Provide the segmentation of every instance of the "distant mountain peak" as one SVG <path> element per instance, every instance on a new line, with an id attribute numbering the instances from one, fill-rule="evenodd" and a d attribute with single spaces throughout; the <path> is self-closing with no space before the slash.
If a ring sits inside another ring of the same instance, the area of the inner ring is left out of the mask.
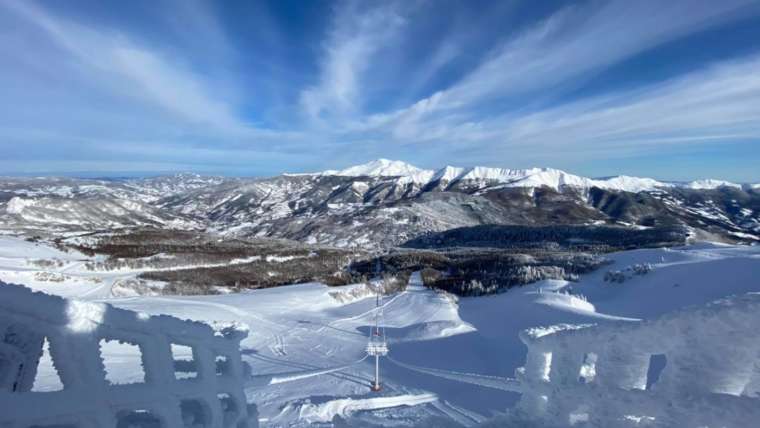
<path id="1" fill-rule="evenodd" d="M 381 158 L 366 163 L 350 167 L 336 172 L 331 175 L 350 176 L 380 176 L 389 177 L 393 176 L 404 177 L 413 176 L 422 173 L 428 173 L 433 174 L 433 171 L 424 170 L 408 163 L 401 161 Z"/>

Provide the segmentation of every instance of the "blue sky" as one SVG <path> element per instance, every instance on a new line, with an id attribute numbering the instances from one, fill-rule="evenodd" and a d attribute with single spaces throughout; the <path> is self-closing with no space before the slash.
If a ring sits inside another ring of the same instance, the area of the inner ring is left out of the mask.
<path id="1" fill-rule="evenodd" d="M 743 0 L 597 1 L 315 1 L 117 1 L 83 0 L 68 2 L 0 1 L 0 174 L 136 175 L 190 171 L 214 174 L 256 176 L 339 168 L 380 157 L 404 160 L 421 167 L 485 165 L 514 168 L 549 166 L 588 176 L 635 175 L 676 180 L 710 177 L 760 183 L 760 2 Z"/>

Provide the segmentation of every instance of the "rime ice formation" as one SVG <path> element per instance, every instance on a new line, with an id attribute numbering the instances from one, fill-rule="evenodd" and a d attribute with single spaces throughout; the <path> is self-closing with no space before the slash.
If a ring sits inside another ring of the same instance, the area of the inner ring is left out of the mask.
<path id="1" fill-rule="evenodd" d="M 106 304 L 71 300 L 32 291 L 22 286 L 0 283 L 0 410 L 0 426 L 11 428 L 36 426 L 92 428 L 125 427 L 258 427 L 256 407 L 247 404 L 242 385 L 244 374 L 239 345 L 248 332 L 238 325 L 219 325 L 216 330 L 203 323 L 180 320 L 169 316 L 152 316 L 116 308 Z M 112 384 L 108 370 L 111 361 L 102 357 L 101 346 L 111 342 L 125 346 L 138 347 L 141 355 L 140 382 Z M 62 389 L 54 392 L 36 392 L 32 390 L 44 343 L 48 344 L 53 365 L 62 384 Z M 175 346 L 192 350 L 182 359 L 172 352 Z"/>
<path id="2" fill-rule="evenodd" d="M 583 325 L 558 325 L 547 328 L 535 328 L 522 331 L 520 338 L 528 348 L 526 364 L 516 372 L 522 391 L 522 397 L 515 411 L 522 417 L 544 426 L 570 426 L 578 424 L 597 427 L 640 426 L 672 427 L 676 426 L 741 427 L 756 426 L 760 418 L 760 341 L 757 330 L 760 319 L 760 293 L 749 293 L 713 302 L 701 307 L 679 310 L 650 321 L 615 323 L 595 326 Z M 666 362 L 656 377 L 656 359 Z"/>

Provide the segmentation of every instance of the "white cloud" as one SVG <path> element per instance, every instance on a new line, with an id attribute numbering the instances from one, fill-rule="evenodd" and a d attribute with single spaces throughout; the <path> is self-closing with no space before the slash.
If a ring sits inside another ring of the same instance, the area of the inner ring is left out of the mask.
<path id="1" fill-rule="evenodd" d="M 33 24 L 44 30 L 52 40 L 86 67 L 93 83 L 97 82 L 101 88 L 124 97 L 138 99 L 155 107 L 159 107 L 176 119 L 189 125 L 203 125 L 212 126 L 218 132 L 240 136 L 255 135 L 255 130 L 235 114 L 233 105 L 214 96 L 211 84 L 181 65 L 179 58 L 167 58 L 160 53 L 143 46 L 139 46 L 124 34 L 93 30 L 53 16 L 29 3 L 18 2 L 6 5 Z"/>
<path id="2" fill-rule="evenodd" d="M 677 0 L 669 2 L 616 0 L 606 3 L 602 8 L 596 3 L 585 8 L 571 7 L 559 11 L 546 20 L 496 48 L 492 55 L 457 83 L 435 94 L 436 100 L 420 101 L 387 117 L 397 119 L 394 135 L 411 137 L 416 129 L 423 129 L 429 126 L 426 120 L 433 122 L 439 119 L 431 116 L 453 114 L 474 116 L 473 111 L 482 111 L 485 104 L 492 101 L 515 97 L 515 102 L 525 102 L 523 98 L 535 96 L 540 91 L 552 93 L 561 92 L 563 85 L 571 85 L 590 78 L 597 71 L 633 56 L 645 50 L 736 18 L 744 6 L 751 4 L 751 0 L 736 0 L 717 2 Z M 435 108 L 429 108 L 421 115 L 419 105 L 431 105 Z"/>
<path id="3" fill-rule="evenodd" d="M 548 89 L 560 83 L 621 61 L 645 50 L 735 18 L 743 6 L 753 3 L 749 0 L 707 1 L 676 0 L 667 2 L 614 0 L 601 7 L 587 8 L 570 7 L 558 12 L 545 22 L 499 48 L 490 59 L 486 61 L 464 79 L 445 93 L 447 104 L 453 107 L 463 106 L 488 98 L 526 93 L 540 88 Z"/>
<path id="4" fill-rule="evenodd" d="M 580 150 L 585 153 L 617 147 L 674 144 L 717 140 L 721 141 L 760 138 L 760 75 L 760 55 L 736 61 L 725 62 L 682 77 L 634 91 L 628 91 L 576 102 L 517 118 L 502 118 L 503 124 L 493 124 L 502 129 L 493 133 L 500 136 L 498 144 L 529 147 L 539 150 L 548 147 L 564 147 L 568 150 Z"/>
<path id="5" fill-rule="evenodd" d="M 344 8 L 336 11 L 333 26 L 323 47 L 324 51 L 318 84 L 301 91 L 300 103 L 310 119 L 319 122 L 327 118 L 342 119 L 357 112 L 358 105 L 361 101 L 361 89 L 363 73 L 367 70 L 373 57 L 380 47 L 391 42 L 404 24 L 404 20 L 396 11 L 391 2 L 369 10 L 355 10 L 359 3 L 353 3 Z"/>
<path id="6" fill-rule="evenodd" d="M 625 157 L 636 154 L 657 152 L 666 146 L 755 140 L 760 139 L 760 72 L 760 54 L 738 60 L 722 62 L 680 77 L 634 90 L 622 91 L 576 101 L 530 113 L 512 112 L 472 121 L 467 116 L 433 115 L 423 122 L 391 128 L 400 138 L 409 141 L 427 141 L 446 151 L 467 150 L 473 159 L 500 159 L 512 156 L 535 159 L 571 161 L 591 158 Z M 411 107 L 403 119 L 429 110 L 431 106 L 425 102 Z M 401 128 L 409 135 L 397 134 Z"/>

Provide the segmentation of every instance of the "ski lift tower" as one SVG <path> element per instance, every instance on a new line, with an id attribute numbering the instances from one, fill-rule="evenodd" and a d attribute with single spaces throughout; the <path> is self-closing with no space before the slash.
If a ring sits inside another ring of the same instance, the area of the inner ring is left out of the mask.
<path id="1" fill-rule="evenodd" d="M 376 296 L 375 325 L 371 330 L 369 341 L 366 350 L 367 354 L 375 357 L 375 379 L 371 389 L 376 392 L 381 390 L 379 370 L 379 358 L 388 354 L 389 350 L 387 344 L 384 327 L 381 326 L 382 310 L 380 303 L 380 291 L 378 288 Z"/>

